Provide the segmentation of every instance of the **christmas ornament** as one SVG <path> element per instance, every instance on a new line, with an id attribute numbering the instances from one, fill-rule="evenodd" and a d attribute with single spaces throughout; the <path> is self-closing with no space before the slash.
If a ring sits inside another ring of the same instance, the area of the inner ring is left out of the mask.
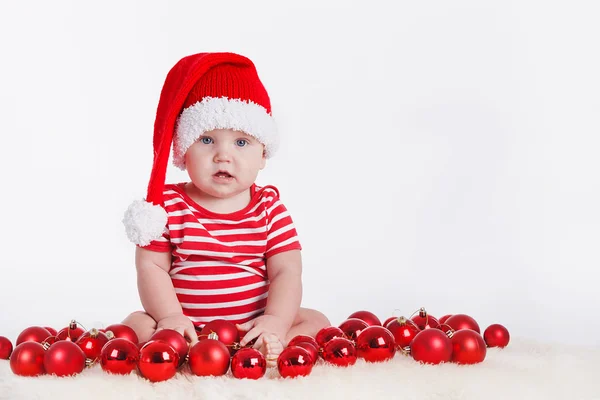
<path id="1" fill-rule="evenodd" d="M 469 316 L 465 314 L 455 314 L 447 319 L 444 323 L 453 329 L 453 330 L 457 331 L 465 329 L 469 329 L 474 331 L 480 334 L 480 328 L 476 320 Z"/>
<path id="2" fill-rule="evenodd" d="M 90 329 L 92 330 L 86 332 L 79 337 L 75 343 L 81 348 L 85 355 L 87 359 L 94 361 L 100 357 L 102 349 L 107 342 L 109 341 L 109 337 L 105 333 L 101 332 L 94 328 Z"/>
<path id="3" fill-rule="evenodd" d="M 394 320 L 398 319 L 396 318 L 398 317 L 388 317 L 390 318 L 386 319 L 382 325 L 383 326 L 387 328 L 388 324 Z"/>
<path id="4" fill-rule="evenodd" d="M 406 351 L 409 350 L 404 348 L 410 345 L 411 341 L 413 340 L 417 333 L 421 331 L 417 326 L 412 320 L 408 320 L 402 316 L 388 323 L 387 328 L 393 335 L 395 340 L 396 345 Z"/>
<path id="5" fill-rule="evenodd" d="M 447 320 L 449 318 L 453 315 L 452 314 L 448 314 L 443 316 L 442 316 L 438 321 L 440 325 L 444 324 Z"/>
<path id="6" fill-rule="evenodd" d="M 238 343 L 240 340 L 239 332 L 235 324 L 229 321 L 221 319 L 217 319 L 207 323 L 203 328 L 198 336 L 199 340 L 207 338 L 209 334 L 213 332 L 217 334 L 219 340 L 229 348 L 231 355 L 235 354 L 234 343 Z"/>
<path id="7" fill-rule="evenodd" d="M 278 371 L 283 378 L 291 377 L 292 378 L 299 376 L 308 376 L 312 370 L 313 364 L 313 359 L 307 350 L 298 346 L 286 347 L 279 356 L 277 362 Z"/>
<path id="8" fill-rule="evenodd" d="M 498 347 L 502 348 L 508 345 L 510 339 L 510 335 L 507 329 L 503 325 L 497 324 L 493 324 L 488 326 L 484 332 L 484 340 L 488 347 Z"/>
<path id="9" fill-rule="evenodd" d="M 356 340 L 356 344 L 357 356 L 364 359 L 369 362 L 377 362 L 389 360 L 395 355 L 396 347 L 394 337 L 388 329 L 381 326 L 374 325 L 363 330 Z"/>
<path id="10" fill-rule="evenodd" d="M 48 350 L 48 348 L 58 340 L 58 337 L 56 336 L 51 336 L 42 341 L 41 343 L 44 349 L 44 350 Z"/>
<path id="11" fill-rule="evenodd" d="M 24 342 L 31 341 L 41 343 L 46 339 L 51 336 L 50 332 L 44 328 L 40 326 L 33 326 L 25 329 L 21 332 L 17 338 L 16 342 L 16 346 Z"/>
<path id="12" fill-rule="evenodd" d="M 439 328 L 440 323 L 436 318 L 428 314 L 424 308 L 419 309 L 419 314 L 410 319 L 422 330 L 434 328 Z"/>
<path id="13" fill-rule="evenodd" d="M 317 350 L 319 349 L 319 345 L 316 340 L 312 337 L 307 335 L 297 335 L 288 342 L 287 346 L 293 346 L 298 344 L 299 343 L 303 342 L 307 342 L 313 345 Z"/>
<path id="14" fill-rule="evenodd" d="M 335 337 L 345 337 L 344 332 L 339 328 L 334 326 L 330 326 L 321 329 L 317 334 L 315 338 L 319 348 L 322 348 L 327 342 Z"/>
<path id="15" fill-rule="evenodd" d="M 344 367 L 351 365 L 354 365 L 357 359 L 356 348 L 353 342 L 344 338 L 337 337 L 330 340 L 323 349 L 323 355 L 324 360 L 337 366 Z"/>
<path id="16" fill-rule="evenodd" d="M 45 373 L 44 366 L 44 361 L 45 351 L 42 345 L 35 341 L 25 341 L 15 347 L 10 358 L 10 367 L 14 374 L 22 376 L 37 376 Z"/>
<path id="17" fill-rule="evenodd" d="M 56 341 L 56 342 L 50 346 L 44 357 L 44 366 L 46 373 L 55 375 L 60 377 L 65 376 L 75 375 L 83 371 L 86 365 L 86 358 L 84 353 L 79 346 L 69 340 Z"/>
<path id="18" fill-rule="evenodd" d="M 308 351 L 311 357 L 312 362 L 315 363 L 317 362 L 319 354 L 318 348 L 310 342 L 299 342 L 289 347 L 296 346 L 301 347 Z"/>
<path id="19" fill-rule="evenodd" d="M 365 310 L 361 310 L 353 313 L 347 318 L 355 318 L 360 319 L 366 322 L 369 326 L 377 325 L 381 326 L 382 325 L 380 320 L 376 315 L 371 312 Z"/>
<path id="20" fill-rule="evenodd" d="M 437 364 L 450 361 L 452 354 L 452 345 L 451 341 L 445 333 L 438 329 L 426 329 L 417 333 L 410 345 L 410 355 L 417 361 L 430 364 Z"/>
<path id="21" fill-rule="evenodd" d="M 58 332 L 57 337 L 59 341 L 66 340 L 73 342 L 77 341 L 79 337 L 85 333 L 84 329 L 78 326 L 76 321 L 72 320 L 69 325 L 69 326 L 62 329 Z"/>
<path id="22" fill-rule="evenodd" d="M 11 341 L 7 338 L 3 336 L 0 336 L 0 359 L 8 360 L 13 350 L 13 346 Z"/>
<path id="23" fill-rule="evenodd" d="M 177 351 L 164 341 L 154 340 L 149 340 L 141 349 L 138 364 L 138 368 L 141 375 L 152 382 L 156 382 L 168 380 L 176 374 L 179 363 L 179 356 Z"/>
<path id="24" fill-rule="evenodd" d="M 191 372 L 198 376 L 220 376 L 226 374 L 230 365 L 230 351 L 223 343 L 219 341 L 217 333 L 211 333 L 207 339 L 199 341 L 190 348 L 188 362 Z"/>
<path id="25" fill-rule="evenodd" d="M 231 371 L 234 377 L 240 379 L 258 379 L 265 375 L 266 369 L 266 360 L 262 353 L 256 349 L 252 348 L 242 348 L 236 352 L 231 361 Z"/>
<path id="26" fill-rule="evenodd" d="M 365 329 L 370 325 L 363 320 L 356 318 L 349 318 L 340 324 L 339 327 L 345 335 L 348 338 L 352 340 L 356 340 L 357 336 Z"/>
<path id="27" fill-rule="evenodd" d="M 132 342 L 126 339 L 120 338 L 114 338 L 104 345 L 105 346 L 101 349 L 100 364 L 102 369 L 106 372 L 114 374 L 126 375 L 131 373 L 136 368 L 140 356 L 140 352 L 137 346 Z"/>
<path id="28" fill-rule="evenodd" d="M 137 345 L 139 341 L 137 335 L 134 330 L 130 327 L 126 325 L 118 323 L 119 324 L 113 324 L 108 326 L 104 329 L 105 333 L 112 332 L 115 338 L 121 338 L 126 339 L 132 342 Z"/>
<path id="29" fill-rule="evenodd" d="M 451 361 L 460 364 L 473 364 L 482 362 L 485 358 L 486 354 L 486 344 L 480 334 L 473 330 L 469 329 L 463 329 L 453 332 L 451 339 L 452 345 L 452 356 Z"/>
<path id="30" fill-rule="evenodd" d="M 169 329 L 162 329 L 157 331 L 151 336 L 149 340 L 160 340 L 165 342 L 175 349 L 178 353 L 179 357 L 179 367 L 185 362 L 189 349 L 189 345 L 184 336 L 175 330 Z"/>

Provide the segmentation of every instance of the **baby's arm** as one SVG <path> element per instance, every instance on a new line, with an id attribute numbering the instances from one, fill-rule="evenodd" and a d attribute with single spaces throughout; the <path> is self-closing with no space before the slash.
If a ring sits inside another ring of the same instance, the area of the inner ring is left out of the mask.
<path id="1" fill-rule="evenodd" d="M 185 317 L 180 304 L 178 300 L 170 277 L 168 272 L 171 265 L 171 254 L 168 252 L 157 252 L 137 247 L 135 260 L 137 272 L 137 278 L 138 290 L 142 304 L 146 312 L 157 321 L 157 330 L 164 329 L 173 329 L 186 336 L 191 343 L 195 343 L 198 339 L 193 325 L 189 318 Z"/>

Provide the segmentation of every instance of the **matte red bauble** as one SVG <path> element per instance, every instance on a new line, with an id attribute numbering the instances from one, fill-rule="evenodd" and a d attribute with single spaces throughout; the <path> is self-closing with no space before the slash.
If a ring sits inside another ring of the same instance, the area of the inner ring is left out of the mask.
<path id="1" fill-rule="evenodd" d="M 356 348 L 353 342 L 347 339 L 338 337 L 331 340 L 327 343 L 323 349 L 323 359 L 328 362 L 337 366 L 344 367 L 355 364 L 357 359 Z"/>
<path id="2" fill-rule="evenodd" d="M 503 325 L 497 324 L 491 324 L 484 332 L 484 339 L 488 347 L 498 347 L 502 348 L 508 345 L 510 340 L 510 336 L 509 332 Z"/>
<path id="3" fill-rule="evenodd" d="M 105 372 L 114 374 L 125 375 L 130 374 L 137 366 L 140 355 L 140 351 L 134 343 L 126 339 L 120 338 L 116 338 L 111 340 L 101 349 L 101 357 L 100 361 L 101 367 Z"/>
<path id="4" fill-rule="evenodd" d="M 191 372 L 198 376 L 221 376 L 227 373 L 230 365 L 230 351 L 223 343 L 216 339 L 210 338 L 199 341 L 189 349 L 189 358 L 188 362 Z"/>
<path id="5" fill-rule="evenodd" d="M 86 358 L 84 353 L 79 346 L 69 340 L 62 340 L 56 342 L 49 347 L 44 357 L 44 366 L 46 373 L 58 376 L 69 376 L 78 374 L 82 372 L 86 365 Z"/>
<path id="6" fill-rule="evenodd" d="M 236 352 L 231 361 L 231 372 L 234 377 L 240 379 L 253 379 L 255 380 L 261 378 L 266 373 L 266 360 L 262 353 L 256 349 L 252 348 L 242 348 Z"/>
<path id="7" fill-rule="evenodd" d="M 45 351 L 43 347 L 40 343 L 33 341 L 25 341 L 15 347 L 10 358 L 10 367 L 14 374 L 22 376 L 37 376 L 45 373 L 44 366 L 44 361 Z"/>
<path id="8" fill-rule="evenodd" d="M 399 317 L 389 317 L 389 318 L 385 320 L 385 322 L 381 325 L 387 328 L 387 325 L 394 320 L 395 320 Z"/>
<path id="9" fill-rule="evenodd" d="M 208 338 L 208 336 L 212 331 L 218 335 L 218 340 L 227 346 L 231 354 L 233 354 L 237 351 L 233 348 L 233 344 L 239 342 L 240 340 L 239 332 L 236 326 L 232 322 L 225 320 L 221 319 L 217 319 L 207 323 L 204 327 L 203 327 L 198 336 L 199 340 L 202 340 Z"/>
<path id="10" fill-rule="evenodd" d="M 400 317 L 388 323 L 387 328 L 393 334 L 397 347 L 404 348 L 410 345 L 417 333 L 421 331 L 417 326 L 412 320 L 408 320 L 404 317 Z"/>
<path id="11" fill-rule="evenodd" d="M 448 314 L 443 316 L 438 320 L 441 326 L 443 324 L 447 321 L 448 317 L 449 319 L 452 315 L 450 314 Z"/>
<path id="12" fill-rule="evenodd" d="M 301 347 L 298 346 L 286 347 L 279 356 L 277 362 L 278 371 L 283 378 L 291 377 L 291 378 L 299 376 L 308 376 L 312 370 L 313 364 L 312 358 L 308 351 Z"/>
<path id="13" fill-rule="evenodd" d="M 325 327 L 320 330 L 317 334 L 315 338 L 318 344 L 319 348 L 324 347 L 327 342 L 335 337 L 340 337 L 344 338 L 345 336 L 344 332 L 340 328 L 333 326 L 328 326 L 330 327 Z"/>
<path id="14" fill-rule="evenodd" d="M 31 341 L 41 343 L 49 337 L 52 336 L 45 328 L 38 326 L 33 326 L 25 329 L 21 332 L 17 338 L 16 342 L 16 346 L 24 342 Z"/>
<path id="15" fill-rule="evenodd" d="M 122 324 L 118 323 L 119 324 L 114 324 L 107 326 L 104 330 L 105 333 L 112 332 L 115 338 L 121 338 L 126 339 L 132 342 L 137 345 L 140 342 L 136 333 L 132 328 L 127 325 Z"/>
<path id="16" fill-rule="evenodd" d="M 430 364 L 437 364 L 450 361 L 452 354 L 452 345 L 451 341 L 445 333 L 438 329 L 426 329 L 417 333 L 410 345 L 410 355 L 417 361 Z"/>
<path id="17" fill-rule="evenodd" d="M 445 322 L 446 325 L 450 326 L 453 330 L 457 331 L 465 329 L 469 329 L 474 331 L 480 334 L 480 328 L 476 320 L 469 316 L 465 314 L 455 314 L 448 318 Z M 445 327 L 442 327 L 442 330 L 446 331 Z"/>
<path id="18" fill-rule="evenodd" d="M 381 326 L 382 325 L 380 319 L 373 313 L 365 310 L 361 310 L 353 313 L 347 318 L 356 318 L 360 319 L 364 321 L 370 326 L 377 325 Z"/>
<path id="19" fill-rule="evenodd" d="M 440 323 L 436 318 L 428 314 L 424 308 L 420 308 L 419 314 L 410 319 L 422 330 L 434 328 L 439 328 Z"/>
<path id="20" fill-rule="evenodd" d="M 184 336 L 175 330 L 171 329 L 162 329 L 157 331 L 151 336 L 149 340 L 159 340 L 163 341 L 167 343 L 177 351 L 179 356 L 179 367 L 185 362 L 189 349 L 189 345 Z"/>
<path id="21" fill-rule="evenodd" d="M 167 380 L 171 378 L 176 374 L 179 361 L 179 356 L 177 351 L 165 342 L 156 340 L 154 341 L 149 341 L 141 348 L 138 366 L 141 375 L 152 382 L 158 382 Z"/>
<path id="22" fill-rule="evenodd" d="M 484 340 L 480 334 L 470 329 L 462 329 L 454 332 L 451 338 L 452 346 L 452 361 L 459 364 L 474 364 L 482 362 L 485 358 L 486 354 L 486 345 Z"/>
<path id="23" fill-rule="evenodd" d="M 50 327 L 44 327 L 52 336 L 56 336 L 58 333 L 54 328 Z"/>
<path id="24" fill-rule="evenodd" d="M 396 351 L 395 339 L 392 333 L 386 328 L 374 325 L 367 328 L 361 332 L 356 341 L 357 356 L 364 359 L 369 362 L 380 362 L 392 359 Z"/>
<path id="25" fill-rule="evenodd" d="M 7 338 L 3 336 L 0 336 L 0 359 L 8 360 L 13 350 L 13 346 L 11 341 Z"/>
<path id="26" fill-rule="evenodd" d="M 370 325 L 366 322 L 357 318 L 349 318 L 340 324 L 339 327 L 348 339 L 355 340 L 361 332 Z"/>

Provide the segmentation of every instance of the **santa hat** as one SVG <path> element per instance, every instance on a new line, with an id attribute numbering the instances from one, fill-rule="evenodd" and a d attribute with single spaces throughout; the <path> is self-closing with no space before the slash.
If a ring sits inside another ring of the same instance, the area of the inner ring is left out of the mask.
<path id="1" fill-rule="evenodd" d="M 277 149 L 278 136 L 275 124 L 271 114 L 270 100 L 267 92 L 260 80 L 253 62 L 244 56 L 232 53 L 201 53 L 184 57 L 169 71 L 162 89 L 155 120 L 153 142 L 154 156 L 152 170 L 145 200 L 134 201 L 127 210 L 123 220 L 129 240 L 138 245 L 144 246 L 161 237 L 167 222 L 167 215 L 164 209 L 163 194 L 167 164 L 172 144 L 173 146 L 173 163 L 181 169 L 185 170 L 185 153 L 192 144 L 206 132 L 216 129 L 231 129 L 243 132 L 254 137 L 265 146 L 266 158 L 271 157 Z"/>

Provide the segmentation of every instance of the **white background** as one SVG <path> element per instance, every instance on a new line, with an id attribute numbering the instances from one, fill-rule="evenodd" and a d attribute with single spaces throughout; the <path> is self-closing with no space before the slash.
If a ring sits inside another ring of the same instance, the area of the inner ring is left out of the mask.
<path id="1" fill-rule="evenodd" d="M 491 323 L 504 323 L 512 335 L 564 343 L 600 345 L 598 278 L 600 230 L 599 138 L 600 80 L 598 2 L 451 1 L 357 2 L 219 2 L 215 1 L 7 2 L 0 7 L 1 62 L 0 67 L 0 178 L 1 186 L 0 333 L 14 341 L 21 330 L 34 324 L 62 328 L 75 318 L 89 329 L 120 321 L 130 312 L 140 309 L 133 258 L 134 247 L 125 236 L 121 218 L 130 201 L 144 197 L 152 162 L 152 129 L 160 91 L 168 70 L 184 55 L 209 51 L 233 51 L 254 60 L 273 101 L 273 112 L 283 136 L 282 149 L 259 176 L 258 184 L 275 184 L 294 219 L 304 247 L 304 306 L 321 310 L 337 325 L 353 311 L 367 308 L 380 316 L 409 315 L 423 305 L 436 317 L 448 313 L 468 313 L 484 328 Z M 183 181 L 187 177 L 170 164 L 167 181 Z"/>

